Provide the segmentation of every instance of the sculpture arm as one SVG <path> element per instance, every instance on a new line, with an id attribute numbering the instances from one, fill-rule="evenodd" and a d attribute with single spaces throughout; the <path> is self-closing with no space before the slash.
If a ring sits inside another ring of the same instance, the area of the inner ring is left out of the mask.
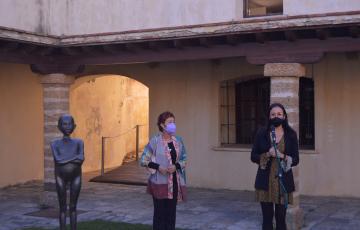
<path id="1" fill-rule="evenodd" d="M 59 154 L 58 149 L 56 145 L 56 141 L 52 141 L 50 144 L 51 149 L 53 157 L 55 162 L 57 162 L 57 157 Z"/>

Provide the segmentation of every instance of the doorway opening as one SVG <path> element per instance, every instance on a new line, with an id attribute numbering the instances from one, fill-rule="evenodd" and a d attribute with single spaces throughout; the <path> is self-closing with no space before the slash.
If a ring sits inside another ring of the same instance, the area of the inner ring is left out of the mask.
<path id="1" fill-rule="evenodd" d="M 80 138 L 84 140 L 85 148 L 85 160 L 83 166 L 83 173 L 90 173 L 93 182 L 95 178 L 105 180 L 97 182 L 104 182 L 115 183 L 123 181 L 128 182 L 134 181 L 135 184 L 139 182 L 143 183 L 146 178 L 146 172 L 138 166 L 137 160 L 148 140 L 149 131 L 148 127 L 149 115 L 149 88 L 140 82 L 128 77 L 117 75 L 103 74 L 101 75 L 93 75 L 82 77 L 76 80 L 70 91 L 70 112 L 74 116 L 77 126 L 74 132 L 74 137 Z"/>

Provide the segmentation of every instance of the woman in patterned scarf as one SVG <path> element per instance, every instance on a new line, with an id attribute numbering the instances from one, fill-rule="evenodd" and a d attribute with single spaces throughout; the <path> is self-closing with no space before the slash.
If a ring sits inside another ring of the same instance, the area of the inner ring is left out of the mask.
<path id="1" fill-rule="evenodd" d="M 146 146 L 142 154 L 140 163 L 142 167 L 147 167 L 151 173 L 148 181 L 147 192 L 152 195 L 154 207 L 153 226 L 154 230 L 175 230 L 176 214 L 176 206 L 178 201 L 182 201 L 186 199 L 185 175 L 186 155 L 186 151 L 181 137 L 175 135 L 176 132 L 175 117 L 171 112 L 165 112 L 159 115 L 157 124 L 160 132 L 151 138 L 149 142 Z"/>

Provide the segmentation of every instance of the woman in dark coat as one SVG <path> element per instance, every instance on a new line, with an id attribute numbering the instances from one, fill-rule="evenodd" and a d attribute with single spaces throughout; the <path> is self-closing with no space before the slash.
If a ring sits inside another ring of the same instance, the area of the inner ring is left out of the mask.
<path id="1" fill-rule="evenodd" d="M 296 132 L 289 126 L 286 112 L 284 106 L 278 103 L 275 103 L 270 106 L 268 115 L 269 119 L 267 127 L 259 129 L 256 135 L 251 154 L 251 161 L 259 165 L 257 172 L 255 183 L 256 195 L 256 199 L 261 205 L 263 219 L 262 230 L 273 230 L 273 217 L 275 210 L 276 230 L 286 230 L 286 211 L 287 203 L 293 204 L 293 193 L 295 189 L 293 174 L 291 168 L 299 163 L 298 141 Z M 275 140 L 276 146 L 276 152 L 274 148 L 272 140 Z M 272 130 L 274 135 L 272 138 Z"/>

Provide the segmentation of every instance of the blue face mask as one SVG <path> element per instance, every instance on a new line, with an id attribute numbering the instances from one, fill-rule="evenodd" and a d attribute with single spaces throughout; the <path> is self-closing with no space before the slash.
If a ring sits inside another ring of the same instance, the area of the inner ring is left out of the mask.
<path id="1" fill-rule="evenodd" d="M 173 135 L 176 133 L 176 127 L 175 123 L 169 123 L 165 126 L 165 130 L 168 134 Z"/>

